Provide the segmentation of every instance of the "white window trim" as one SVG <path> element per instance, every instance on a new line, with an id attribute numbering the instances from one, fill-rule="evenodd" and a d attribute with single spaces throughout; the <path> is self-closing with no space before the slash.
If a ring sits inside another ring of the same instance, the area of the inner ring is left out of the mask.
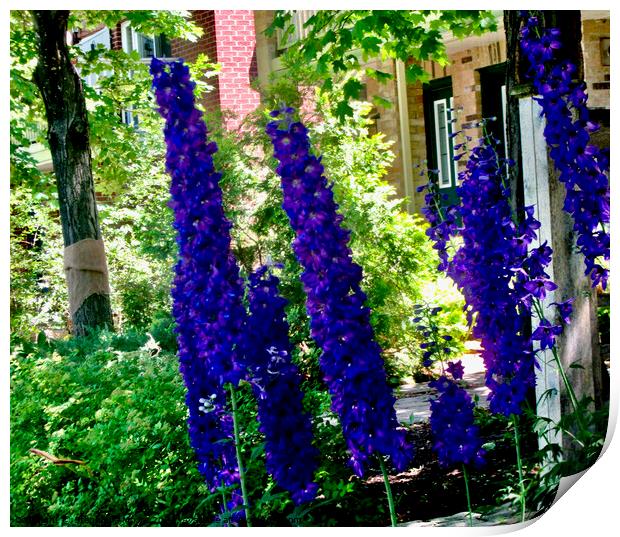
<path id="1" fill-rule="evenodd" d="M 130 25 L 130 21 L 125 21 L 121 23 L 121 45 L 124 52 L 129 54 L 133 50 L 135 50 L 136 33 L 134 29 Z M 129 50 L 126 33 L 127 28 L 131 28 L 131 50 Z"/>
<path id="2" fill-rule="evenodd" d="M 505 156 L 507 157 L 507 149 L 508 151 L 507 144 L 507 98 L 506 85 L 502 85 L 501 88 L 502 116 L 503 126 L 503 144 Z"/>
<path id="3" fill-rule="evenodd" d="M 452 178 L 452 182 L 455 186 L 459 184 L 459 179 L 457 171 L 457 164 L 454 158 L 454 138 L 452 138 L 453 128 L 455 124 L 452 120 L 456 118 L 455 110 L 454 105 L 454 97 L 450 97 L 450 108 L 448 109 L 447 120 L 447 126 L 448 146 L 450 167 Z"/>
<path id="4" fill-rule="evenodd" d="M 440 133 L 438 110 L 438 107 L 442 104 L 444 105 L 445 115 L 445 135 L 446 147 L 448 151 L 448 159 L 450 159 L 450 143 L 449 132 L 448 109 L 447 99 L 438 99 L 433 102 L 433 112 L 436 140 L 437 141 L 435 149 L 437 161 L 437 165 L 439 170 L 439 188 L 450 188 L 452 185 L 452 172 L 450 164 L 448 164 L 448 170 L 444 170 L 441 156 Z"/>
<path id="5" fill-rule="evenodd" d="M 121 42 L 122 50 L 128 54 L 134 51 L 138 51 L 139 46 L 138 43 L 138 32 L 131 25 L 130 21 L 125 21 L 121 23 Z M 156 50 L 157 42 L 155 34 L 141 34 L 153 41 L 154 53 L 156 58 L 166 60 L 175 59 L 158 55 Z M 127 38 L 127 29 L 129 29 L 131 34 L 131 51 L 129 48 Z M 141 58 L 142 61 L 149 62 L 151 58 Z"/>
<path id="6" fill-rule="evenodd" d="M 74 45 L 79 47 L 79 46 L 84 44 L 84 42 L 88 42 L 90 40 L 94 40 L 98 38 L 101 34 L 106 33 L 107 33 L 108 39 L 108 43 L 106 48 L 109 50 L 110 48 L 109 38 L 110 36 L 110 32 L 109 28 L 105 27 L 101 29 L 79 40 L 79 42 Z"/>
<path id="7" fill-rule="evenodd" d="M 97 41 L 99 37 L 105 34 L 107 37 L 106 43 L 96 43 L 99 44 L 103 44 L 106 50 L 110 50 L 110 32 L 109 28 L 105 27 L 85 37 L 75 44 L 75 47 L 79 48 L 84 54 L 90 51 L 88 50 L 84 50 L 83 46 L 91 41 Z M 110 74 L 109 70 L 99 74 L 92 73 L 86 77 L 82 77 L 83 83 L 94 89 L 98 88 L 97 80 L 101 77 Z M 77 69 L 81 76 L 81 71 L 78 65 Z"/>
<path id="8" fill-rule="evenodd" d="M 128 54 L 134 51 L 139 53 L 138 38 L 138 33 L 131 25 L 130 21 L 123 21 L 120 26 L 121 32 L 121 46 L 123 51 Z M 139 119 L 132 109 L 122 109 L 122 123 L 136 127 L 138 126 Z M 163 57 L 157 55 L 156 44 L 157 42 L 154 34 L 141 34 L 153 40 L 154 54 L 158 59 L 167 60 L 173 60 L 174 58 Z M 140 58 L 141 63 L 150 64 L 151 58 L 149 57 Z M 128 42 L 127 38 L 128 28 L 130 31 L 131 43 Z M 130 43 L 132 47 L 128 47 Z"/>

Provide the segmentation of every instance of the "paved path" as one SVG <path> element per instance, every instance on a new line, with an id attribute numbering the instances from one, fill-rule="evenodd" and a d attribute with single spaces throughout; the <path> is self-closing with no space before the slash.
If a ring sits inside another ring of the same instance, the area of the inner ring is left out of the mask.
<path id="1" fill-rule="evenodd" d="M 395 406 L 397 418 L 401 423 L 408 424 L 423 422 L 428 420 L 430 416 L 430 400 L 435 398 L 436 391 L 428 386 L 428 382 L 401 385 L 397 391 L 398 397 Z M 478 396 L 478 404 L 484 408 L 488 407 L 487 396 L 489 391 L 484 382 L 484 365 L 480 356 L 477 352 L 476 342 L 467 342 L 467 352 L 460 359 L 464 367 L 464 380 L 467 390 L 472 397 Z"/>

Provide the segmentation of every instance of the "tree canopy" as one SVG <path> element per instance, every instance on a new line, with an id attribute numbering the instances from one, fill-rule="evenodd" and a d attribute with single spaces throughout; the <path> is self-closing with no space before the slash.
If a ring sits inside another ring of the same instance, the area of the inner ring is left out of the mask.
<path id="1" fill-rule="evenodd" d="M 489 10 L 318 10 L 304 24 L 306 35 L 291 45 L 290 50 L 299 53 L 305 62 L 315 62 L 317 72 L 324 80 L 323 89 L 328 91 L 334 86 L 334 79 L 345 76 L 344 97 L 338 107 L 338 117 L 351 116 L 353 112 L 348 100 L 359 97 L 364 86 L 360 79 L 362 74 L 381 82 L 392 79 L 391 73 L 363 65 L 372 58 L 391 59 L 404 61 L 407 82 L 426 81 L 429 76 L 420 63 L 430 59 L 442 65 L 449 63 L 443 38 L 445 34 L 451 34 L 458 38 L 480 34 L 497 29 L 496 16 Z M 282 38 L 285 42 L 294 32 L 293 11 L 277 11 L 273 21 L 266 31 L 267 36 L 273 36 L 279 28 L 283 33 Z M 386 105 L 391 104 L 381 97 L 375 97 L 375 104 Z"/>

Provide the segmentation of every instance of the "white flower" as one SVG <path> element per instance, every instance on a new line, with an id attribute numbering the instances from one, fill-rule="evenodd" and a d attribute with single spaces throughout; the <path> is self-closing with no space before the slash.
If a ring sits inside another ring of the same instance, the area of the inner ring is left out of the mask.
<path id="1" fill-rule="evenodd" d="M 212 394 L 207 398 L 200 398 L 199 400 L 200 406 L 199 404 L 198 410 L 205 413 L 208 413 L 215 410 L 215 406 L 214 402 L 217 397 L 217 394 Z"/>

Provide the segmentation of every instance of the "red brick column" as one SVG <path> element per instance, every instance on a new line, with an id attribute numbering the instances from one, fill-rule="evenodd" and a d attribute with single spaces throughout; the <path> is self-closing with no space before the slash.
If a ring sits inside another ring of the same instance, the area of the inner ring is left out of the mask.
<path id="1" fill-rule="evenodd" d="M 219 98 L 221 111 L 231 111 L 235 117 L 225 118 L 225 126 L 229 129 L 237 128 L 244 116 L 255 109 L 260 104 L 260 96 L 258 92 L 251 88 L 251 82 L 257 78 L 256 45 L 256 37 L 253 10 L 215 10 L 214 14 L 215 30 L 215 42 L 217 50 L 217 60 L 221 67 L 219 78 Z"/>
<path id="2" fill-rule="evenodd" d="M 194 62 L 196 58 L 199 54 L 206 54 L 210 61 L 214 63 L 218 63 L 218 57 L 216 43 L 215 19 L 213 10 L 194 10 L 192 13 L 192 21 L 197 25 L 203 29 L 203 34 L 198 40 L 194 42 L 178 39 L 173 39 L 171 43 L 171 55 L 176 58 L 181 58 L 188 62 Z M 209 84 L 213 85 L 214 89 L 203 97 L 203 103 L 207 111 L 220 111 L 219 77 L 209 78 Z"/>
<path id="3" fill-rule="evenodd" d="M 212 62 L 221 64 L 220 74 L 209 81 L 216 88 L 204 98 L 205 109 L 209 111 L 231 112 L 224 115 L 224 125 L 228 130 L 237 128 L 246 114 L 254 110 L 260 103 L 259 93 L 251 88 L 250 84 L 257 76 L 256 49 L 256 36 L 253 10 L 194 10 L 191 19 L 205 31 L 199 40 L 192 42 L 176 39 L 172 40 L 172 55 L 192 63 L 200 53 L 206 54 Z"/>

